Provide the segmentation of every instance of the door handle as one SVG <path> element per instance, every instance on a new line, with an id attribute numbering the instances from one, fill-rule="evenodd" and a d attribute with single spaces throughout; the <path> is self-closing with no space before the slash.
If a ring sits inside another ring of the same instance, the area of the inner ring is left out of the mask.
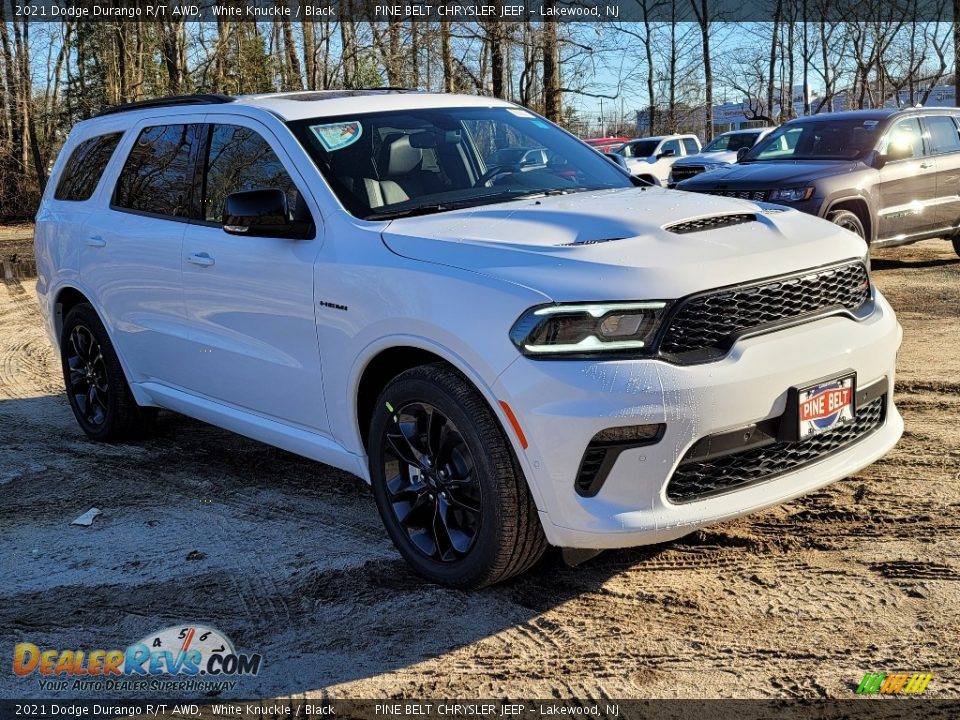
<path id="1" fill-rule="evenodd" d="M 100 235 L 94 235 L 89 237 L 86 244 L 90 247 L 97 248 L 101 248 L 106 246 L 106 242 Z"/>
<path id="2" fill-rule="evenodd" d="M 934 166 L 932 162 L 923 162 L 918 166 L 922 169 L 928 169 Z"/>
<path id="3" fill-rule="evenodd" d="M 187 261 L 195 265 L 203 267 L 209 267 L 215 264 L 214 258 L 210 257 L 207 253 L 203 252 L 204 253 L 199 253 L 188 256 Z"/>

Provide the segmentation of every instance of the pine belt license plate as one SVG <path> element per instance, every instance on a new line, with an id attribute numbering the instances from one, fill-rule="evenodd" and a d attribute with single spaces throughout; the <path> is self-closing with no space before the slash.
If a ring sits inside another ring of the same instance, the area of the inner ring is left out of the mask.
<path id="1" fill-rule="evenodd" d="M 797 437 L 801 440 L 851 422 L 855 421 L 855 375 L 851 374 L 822 382 L 805 388 L 799 388 L 797 395 Z"/>

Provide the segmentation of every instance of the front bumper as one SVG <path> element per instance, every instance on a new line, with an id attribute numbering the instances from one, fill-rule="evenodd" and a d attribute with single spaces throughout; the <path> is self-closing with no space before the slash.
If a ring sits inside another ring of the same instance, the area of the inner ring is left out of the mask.
<path id="1" fill-rule="evenodd" d="M 549 542 L 557 546 L 601 549 L 642 545 L 675 539 L 695 529 L 783 502 L 843 478 L 872 463 L 896 444 L 904 425 L 892 401 L 896 354 L 903 333 L 888 302 L 877 292 L 875 311 L 862 321 L 836 316 L 738 341 L 723 360 L 696 366 L 677 366 L 659 360 L 539 361 L 519 357 L 497 380 L 494 393 L 511 405 L 530 444 L 521 455 Z M 858 387 L 866 387 L 886 377 L 886 410 L 883 424 L 874 432 L 811 465 L 720 495 L 675 505 L 667 497 L 666 487 L 683 455 L 702 437 L 749 426 L 784 414 L 789 389 L 849 370 L 856 371 Z M 662 439 L 655 444 L 622 451 L 595 497 L 583 497 L 576 492 L 574 483 L 587 445 L 596 433 L 609 427 L 665 423 Z"/>

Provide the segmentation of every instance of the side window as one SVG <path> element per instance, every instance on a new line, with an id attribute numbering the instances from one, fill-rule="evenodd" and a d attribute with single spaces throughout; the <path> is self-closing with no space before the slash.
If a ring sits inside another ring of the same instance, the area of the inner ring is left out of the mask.
<path id="1" fill-rule="evenodd" d="M 685 151 L 687 155 L 694 155 L 699 153 L 700 151 L 695 140 L 691 138 L 683 138 L 682 141 Z"/>
<path id="2" fill-rule="evenodd" d="M 192 187 L 191 158 L 199 136 L 199 126 L 180 124 L 145 128 L 140 134 L 128 157 L 118 180 L 113 205 L 123 208 L 173 217 L 189 217 Z"/>
<path id="3" fill-rule="evenodd" d="M 661 146 L 658 154 L 667 153 L 672 150 L 673 152 L 673 157 L 679 157 L 681 154 L 680 141 L 677 139 L 672 139 L 664 142 Z"/>
<path id="4" fill-rule="evenodd" d="M 82 142 L 74 149 L 65 165 L 54 195 L 56 200 L 81 201 L 89 199 L 92 195 L 123 134 L 119 132 L 94 137 Z"/>
<path id="5" fill-rule="evenodd" d="M 942 116 L 938 115 L 925 118 L 925 123 L 928 128 L 933 151 L 939 153 L 960 152 L 960 134 L 954 119 L 949 116 Z"/>
<path id="6" fill-rule="evenodd" d="M 299 195 L 293 181 L 268 143 L 255 131 L 246 127 L 222 124 L 213 126 L 207 158 L 202 206 L 204 220 L 221 223 L 226 196 L 235 192 L 259 189 L 282 189 L 287 195 L 288 209 L 292 215 L 296 214 Z"/>
<path id="7" fill-rule="evenodd" d="M 919 119 L 915 117 L 902 119 L 893 125 L 885 141 L 885 151 L 889 160 L 897 160 L 919 158 L 924 154 L 923 149 L 922 133 Z"/>

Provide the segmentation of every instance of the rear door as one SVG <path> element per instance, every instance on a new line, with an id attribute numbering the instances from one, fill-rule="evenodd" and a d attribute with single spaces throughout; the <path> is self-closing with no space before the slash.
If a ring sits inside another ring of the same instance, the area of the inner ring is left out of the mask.
<path id="1" fill-rule="evenodd" d="M 880 150 L 886 154 L 888 159 L 879 172 L 880 178 L 877 188 L 878 204 L 878 231 L 877 236 L 878 240 L 902 239 L 932 231 L 938 226 L 938 211 L 936 206 L 937 188 L 936 160 L 929 148 L 929 143 L 924 142 L 922 126 L 918 117 L 908 117 L 894 122 L 881 144 Z"/>
<path id="2" fill-rule="evenodd" d="M 189 389 L 210 399 L 321 432 L 328 429 L 321 382 L 321 364 L 314 310 L 314 262 L 320 247 L 322 234 L 319 230 L 313 240 L 301 240 L 229 234 L 221 228 L 225 196 L 238 191 L 273 188 L 284 189 L 291 207 L 304 202 L 315 221 L 319 216 L 292 164 L 270 131 L 255 120 L 237 117 L 224 123 L 208 125 L 199 174 L 200 218 L 186 228 L 182 254 L 183 280 L 187 318 L 190 328 L 192 367 Z"/>
<path id="3" fill-rule="evenodd" d="M 951 229 L 960 227 L 960 135 L 956 117 L 948 115 L 931 115 L 923 118 L 925 133 L 935 155 L 936 167 L 937 225 L 943 229 Z"/>
<path id="4" fill-rule="evenodd" d="M 183 294 L 181 283 L 181 246 L 186 225 L 192 211 L 193 167 L 198 146 L 201 116 L 177 116 L 175 123 L 169 118 L 141 121 L 127 134 L 109 171 L 116 178 L 108 202 L 89 217 L 80 256 L 81 280 L 92 292 L 121 356 L 127 361 L 131 381 L 156 381 L 181 386 L 189 374 L 190 356 L 186 353 Z"/>

